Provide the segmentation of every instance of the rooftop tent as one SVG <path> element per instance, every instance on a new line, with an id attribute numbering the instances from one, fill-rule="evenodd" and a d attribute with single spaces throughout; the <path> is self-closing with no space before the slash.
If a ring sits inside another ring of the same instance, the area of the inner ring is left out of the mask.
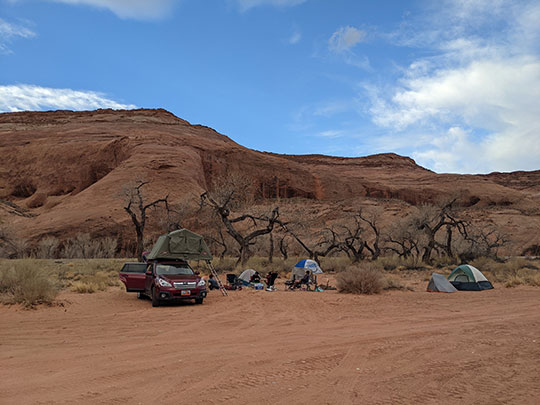
<path id="1" fill-rule="evenodd" d="M 471 291 L 478 291 L 490 289 L 493 289 L 493 286 L 481 272 L 476 268 L 470 265 L 461 265 L 456 267 L 448 277 L 448 279 L 453 286 L 458 290 Z"/>
<path id="2" fill-rule="evenodd" d="M 436 273 L 433 273 L 431 278 L 428 284 L 427 289 L 428 292 L 441 292 L 450 293 L 458 291 L 444 276 Z"/>
<path id="3" fill-rule="evenodd" d="M 147 255 L 147 260 L 161 259 L 180 260 L 203 260 L 207 261 L 212 260 L 212 255 L 203 237 L 186 229 L 180 229 L 160 236 L 154 245 L 151 252 Z"/>

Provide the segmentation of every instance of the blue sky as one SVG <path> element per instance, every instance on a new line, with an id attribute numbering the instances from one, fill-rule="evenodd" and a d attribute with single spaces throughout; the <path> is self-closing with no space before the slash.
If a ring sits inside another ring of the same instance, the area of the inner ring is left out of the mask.
<path id="1" fill-rule="evenodd" d="M 423 1 L 283 0 L 0 0 L 0 111 L 114 108 L 164 108 L 193 123 L 210 126 L 241 144 L 257 150 L 294 154 L 316 153 L 343 156 L 361 156 L 391 151 L 414 158 L 419 164 L 438 172 L 474 173 L 540 169 L 540 5 L 538 1 L 485 0 Z"/>

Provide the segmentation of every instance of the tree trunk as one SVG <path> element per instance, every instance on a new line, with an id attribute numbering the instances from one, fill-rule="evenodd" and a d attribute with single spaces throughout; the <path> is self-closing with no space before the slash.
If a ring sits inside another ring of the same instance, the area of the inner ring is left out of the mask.
<path id="1" fill-rule="evenodd" d="M 274 248 L 274 244 L 273 235 L 271 231 L 269 234 L 269 250 L 268 259 L 269 263 L 273 263 Z"/>
<path id="2" fill-rule="evenodd" d="M 136 230 L 137 238 L 136 254 L 138 261 L 142 262 L 143 260 L 144 241 L 143 236 L 143 230 L 138 227 Z"/>
<path id="3" fill-rule="evenodd" d="M 445 250 L 448 257 L 453 257 L 452 248 L 452 227 L 449 225 L 447 225 L 446 228 L 447 234 Z"/>

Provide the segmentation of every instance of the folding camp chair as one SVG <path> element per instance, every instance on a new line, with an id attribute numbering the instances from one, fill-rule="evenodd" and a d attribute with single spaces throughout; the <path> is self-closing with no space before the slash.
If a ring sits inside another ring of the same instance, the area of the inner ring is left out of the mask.
<path id="1" fill-rule="evenodd" d="M 237 289 L 241 289 L 242 287 L 242 283 L 240 279 L 238 278 L 236 274 L 230 273 L 226 275 L 226 276 L 229 289 L 235 290 Z"/>

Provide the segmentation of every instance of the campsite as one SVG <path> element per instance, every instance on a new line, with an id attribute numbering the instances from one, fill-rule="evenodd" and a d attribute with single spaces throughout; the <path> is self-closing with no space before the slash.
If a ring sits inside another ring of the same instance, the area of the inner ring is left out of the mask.
<path id="1" fill-rule="evenodd" d="M 496 283 L 493 290 L 447 294 L 426 293 L 427 278 L 423 275 L 407 281 L 416 291 L 392 291 L 377 295 L 340 294 L 335 292 L 285 291 L 281 277 L 274 293 L 246 288 L 223 297 L 218 291 L 211 291 L 203 305 L 179 304 L 154 308 L 117 286 L 91 295 L 65 291 L 59 297 L 64 304 L 27 311 L 14 307 L 0 307 L 0 320 L 11 327 L 0 329 L 1 395 L 5 403 L 179 403 L 212 404 L 292 403 L 343 404 L 419 403 L 536 404 L 540 393 L 538 382 L 540 350 L 540 289 L 528 286 L 508 288 Z M 320 281 L 333 283 L 331 275 L 320 275 Z"/>
<path id="2" fill-rule="evenodd" d="M 540 405 L 540 0 L 499 1 L 219 0 L 0 0 L 0 329 L 0 405 L 59 404 L 404 405 Z"/>

